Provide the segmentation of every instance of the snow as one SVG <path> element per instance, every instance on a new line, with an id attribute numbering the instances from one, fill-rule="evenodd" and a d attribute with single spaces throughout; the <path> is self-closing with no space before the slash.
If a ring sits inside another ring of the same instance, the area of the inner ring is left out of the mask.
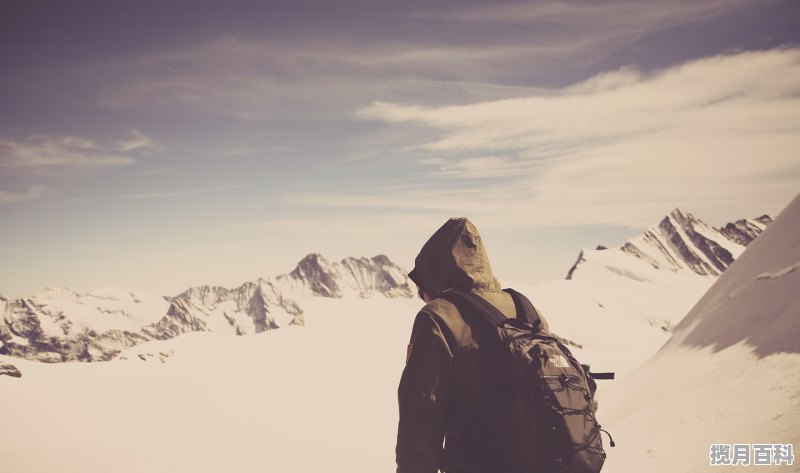
<path id="1" fill-rule="evenodd" d="M 397 414 L 396 391 L 414 316 L 424 303 L 415 298 L 360 297 L 357 291 L 345 290 L 343 299 L 311 297 L 305 287 L 287 276 L 274 281 L 282 288 L 295 287 L 306 326 L 287 325 L 293 317 L 270 304 L 270 316 L 283 328 L 246 336 L 234 336 L 229 325 L 217 332 L 189 333 L 167 341 L 153 341 L 132 347 L 111 362 L 45 364 L 0 355 L 0 362 L 16 365 L 23 378 L 0 377 L 0 421 L 11 428 L 0 439 L 2 469 L 19 473 L 44 472 L 242 472 L 393 471 Z M 800 324 L 800 199 L 796 199 L 718 280 L 685 271 L 660 270 L 617 249 L 589 251 L 572 279 L 531 285 L 505 280 L 502 284 L 527 294 L 548 320 L 554 333 L 583 345 L 572 352 L 596 371 L 616 371 L 618 380 L 598 382 L 599 419 L 618 445 L 611 449 L 603 473 L 682 473 L 708 471 L 708 449 L 714 443 L 792 443 L 800 455 Z M 131 315 L 148 297 L 107 288 L 82 297 L 61 293 L 63 310 L 71 312 L 91 296 Z M 122 312 L 87 312 L 77 319 L 122 316 Z M 222 302 L 213 310 L 236 314 L 234 302 Z M 797 467 L 780 467 L 779 472 L 800 471 Z M 674 335 L 664 330 L 675 324 Z"/>
<path id="2" fill-rule="evenodd" d="M 287 327 L 295 320 L 295 316 L 289 313 L 283 308 L 279 306 L 271 307 L 268 317 L 272 319 L 278 327 Z"/>
<path id="3" fill-rule="evenodd" d="M 772 443 L 800 445 L 800 334 L 800 270 L 800 199 L 799 195 L 725 272 L 678 325 L 673 336 L 656 355 L 633 373 L 602 392 L 598 416 L 615 437 L 620 448 L 610 449 L 607 472 L 690 472 L 709 471 L 708 453 L 710 444 Z M 771 471 L 799 471 L 800 467 L 780 466 Z"/>
<path id="4" fill-rule="evenodd" d="M 544 282 L 534 286 L 504 280 L 504 286 L 513 287 L 528 296 L 548 321 L 551 331 L 584 346 L 580 349 L 571 349 L 577 358 L 583 362 L 591 364 L 596 371 L 615 371 L 619 378 L 630 372 L 655 353 L 670 338 L 668 330 L 682 317 L 702 294 L 703 285 L 689 285 L 667 288 L 656 284 L 639 282 L 622 277 L 606 278 L 606 285 L 594 280 L 576 279 Z M 704 278 L 689 278 L 693 282 L 705 282 Z"/>
<path id="5" fill-rule="evenodd" d="M 315 471 L 373 472 L 393 470 L 397 414 L 396 390 L 414 317 L 424 303 L 415 298 L 389 298 L 376 294 L 365 299 L 354 295 L 340 299 L 309 297 L 298 300 L 305 313 L 306 327 L 292 326 L 243 337 L 224 332 L 185 334 L 172 340 L 147 342 L 125 351 L 113 362 L 87 364 L 69 363 L 50 365 L 0 356 L 22 370 L 22 379 L 0 378 L 0 417 L 5 425 L 15 425 L 14 434 L 4 436 L 0 448 L 4 468 L 20 473 L 45 471 L 76 472 L 113 471 L 124 472 Z M 556 281 L 532 286 L 506 281 L 531 297 L 558 334 L 584 344 L 573 352 L 597 371 L 630 372 L 662 344 L 668 335 L 637 314 L 635 308 L 647 301 L 633 301 L 593 281 Z M 614 383 L 600 383 L 601 407 L 607 389 Z"/>
<path id="6" fill-rule="evenodd" d="M 731 253 L 734 259 L 738 258 L 742 254 L 746 247 L 730 240 L 717 230 L 699 221 L 694 226 L 695 231 L 709 239 L 714 241 Z M 765 227 L 762 224 L 761 228 L 762 232 Z"/>
<path id="7" fill-rule="evenodd" d="M 12 332 L 9 332 L 10 337 L 9 341 L 18 345 L 24 346 L 28 346 L 30 344 L 29 343 L 28 339 L 21 337 L 17 335 Z"/>
<path id="8" fill-rule="evenodd" d="M 796 428 L 800 421 L 800 355 L 784 353 L 761 359 L 744 342 L 715 353 L 710 347 L 699 349 L 681 347 L 667 353 L 660 353 L 643 367 L 623 380 L 600 387 L 598 417 L 612 434 L 617 444 L 616 448 L 607 448 L 608 457 L 603 473 L 676 472 L 704 472 L 710 470 L 708 456 L 710 444 L 775 443 L 793 443 L 796 453 L 800 443 L 800 431 Z M 799 471 L 794 467 L 783 466 L 779 468 L 759 467 L 758 471 Z"/>
<path id="9" fill-rule="evenodd" d="M 64 323 L 70 321 L 66 328 L 69 334 L 79 333 L 85 330 L 93 330 L 98 333 L 114 330 L 138 331 L 143 327 L 160 319 L 167 311 L 169 303 L 161 297 L 146 294 L 110 286 L 103 287 L 81 295 L 64 288 L 48 286 L 45 290 L 34 295 L 30 300 L 35 306 L 39 306 L 43 310 L 37 310 L 44 334 L 63 337 L 65 328 Z"/>
<path id="10" fill-rule="evenodd" d="M 211 333 L 190 333 L 168 341 L 151 342 L 135 347 L 136 352 L 157 354 L 144 361 L 126 352 L 128 359 L 94 364 L 67 363 L 50 365 L 0 356 L 0 362 L 10 362 L 22 370 L 22 379 L 0 378 L 0 417 L 4 425 L 14 425 L 13 435 L 4 435 L 0 447 L 3 468 L 18 473 L 47 471 L 72 472 L 114 472 L 325 471 L 392 471 L 397 417 L 396 388 L 405 359 L 405 351 L 414 315 L 422 304 L 420 300 L 376 297 L 338 300 L 315 298 L 305 301 L 307 327 L 292 326 L 245 337 Z M 162 364 L 158 353 L 169 354 Z"/>

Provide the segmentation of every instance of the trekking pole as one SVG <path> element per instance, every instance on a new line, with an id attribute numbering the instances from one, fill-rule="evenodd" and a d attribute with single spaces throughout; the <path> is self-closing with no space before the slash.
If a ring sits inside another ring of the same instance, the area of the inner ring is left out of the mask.
<path id="1" fill-rule="evenodd" d="M 615 372 L 598 372 L 600 373 L 591 372 L 590 365 L 586 364 L 581 364 L 581 366 L 584 370 L 592 379 L 599 380 L 611 380 L 615 379 Z"/>

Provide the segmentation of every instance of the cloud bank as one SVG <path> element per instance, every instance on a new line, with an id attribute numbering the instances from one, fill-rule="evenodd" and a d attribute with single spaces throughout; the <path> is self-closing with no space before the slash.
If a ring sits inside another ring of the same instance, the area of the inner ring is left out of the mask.
<path id="1" fill-rule="evenodd" d="M 750 212 L 781 209 L 800 189 L 800 62 L 800 48 L 708 57 L 647 75 L 629 68 L 603 74 L 553 93 L 457 106 L 435 107 L 379 102 L 357 112 L 360 119 L 382 122 L 390 126 L 421 126 L 435 133 L 436 138 L 407 145 L 403 152 L 426 168 L 430 186 L 437 181 L 459 182 L 461 186 L 439 191 L 442 210 L 485 207 L 487 194 L 500 191 L 509 207 L 533 216 L 540 225 L 616 224 L 642 226 L 676 205 L 687 205 L 704 215 L 726 216 L 729 208 Z M 404 203 L 408 206 L 431 207 L 431 200 L 415 198 L 416 190 L 410 190 Z M 449 196 L 457 196 L 455 208 L 448 208 Z"/>

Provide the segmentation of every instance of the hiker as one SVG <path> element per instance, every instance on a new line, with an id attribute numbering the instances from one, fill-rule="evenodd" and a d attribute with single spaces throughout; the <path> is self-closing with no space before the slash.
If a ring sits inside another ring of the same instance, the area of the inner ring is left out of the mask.
<path id="1" fill-rule="evenodd" d="M 407 353 L 407 359 L 398 390 L 400 416 L 396 449 L 397 473 L 435 473 L 438 469 L 444 472 L 509 473 L 507 447 L 511 442 L 510 373 L 508 364 L 495 363 L 504 347 L 496 340 L 496 330 L 478 315 L 461 312 L 453 303 L 441 297 L 444 290 L 453 288 L 477 293 L 507 317 L 515 317 L 517 310 L 512 295 L 503 291 L 492 273 L 487 253 L 476 228 L 467 218 L 454 218 L 449 220 L 430 237 L 415 260 L 415 266 L 408 276 L 417 284 L 419 296 L 427 303 L 416 316 Z M 547 323 L 542 318 L 541 327 L 547 329 Z"/>

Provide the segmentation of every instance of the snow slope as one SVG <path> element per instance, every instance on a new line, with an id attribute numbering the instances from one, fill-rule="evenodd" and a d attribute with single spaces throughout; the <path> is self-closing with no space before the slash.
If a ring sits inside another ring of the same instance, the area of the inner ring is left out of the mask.
<path id="1" fill-rule="evenodd" d="M 164 364 L 154 357 L 142 362 L 136 354 L 124 352 L 128 359 L 97 363 L 44 364 L 0 355 L 0 362 L 14 363 L 24 374 L 20 379 L 0 375 L 0 419 L 7 428 L 0 433 L 0 468 L 14 473 L 85 473 L 264 472 L 310 472 L 331 471 L 354 472 L 393 471 L 397 415 L 396 388 L 405 359 L 405 351 L 414 315 L 423 303 L 407 298 L 389 299 L 379 295 L 367 298 L 311 298 L 299 301 L 306 307 L 307 326 L 291 326 L 245 337 L 209 332 L 190 333 L 170 340 L 148 342 L 130 349 L 140 353 L 173 352 Z"/>
<path id="2" fill-rule="evenodd" d="M 717 230 L 684 210 L 675 209 L 645 232 L 614 248 L 583 249 L 565 280 L 549 281 L 532 286 L 511 282 L 505 283 L 528 294 L 550 322 L 553 331 L 584 346 L 575 354 L 583 361 L 591 364 L 596 371 L 615 371 L 618 378 L 626 375 L 654 354 L 670 337 L 675 326 L 717 279 L 719 273 L 735 260 L 772 220 L 769 216 L 740 220 Z"/>
<path id="3" fill-rule="evenodd" d="M 730 267 L 678 325 L 672 338 L 655 356 L 629 376 L 609 387 L 603 394 L 600 417 L 620 446 L 610 451 L 607 472 L 692 472 L 709 471 L 709 444 L 790 443 L 800 449 L 800 346 L 800 199 L 799 195 Z M 759 466 L 758 471 L 800 471 L 800 460 L 793 466 Z"/>

